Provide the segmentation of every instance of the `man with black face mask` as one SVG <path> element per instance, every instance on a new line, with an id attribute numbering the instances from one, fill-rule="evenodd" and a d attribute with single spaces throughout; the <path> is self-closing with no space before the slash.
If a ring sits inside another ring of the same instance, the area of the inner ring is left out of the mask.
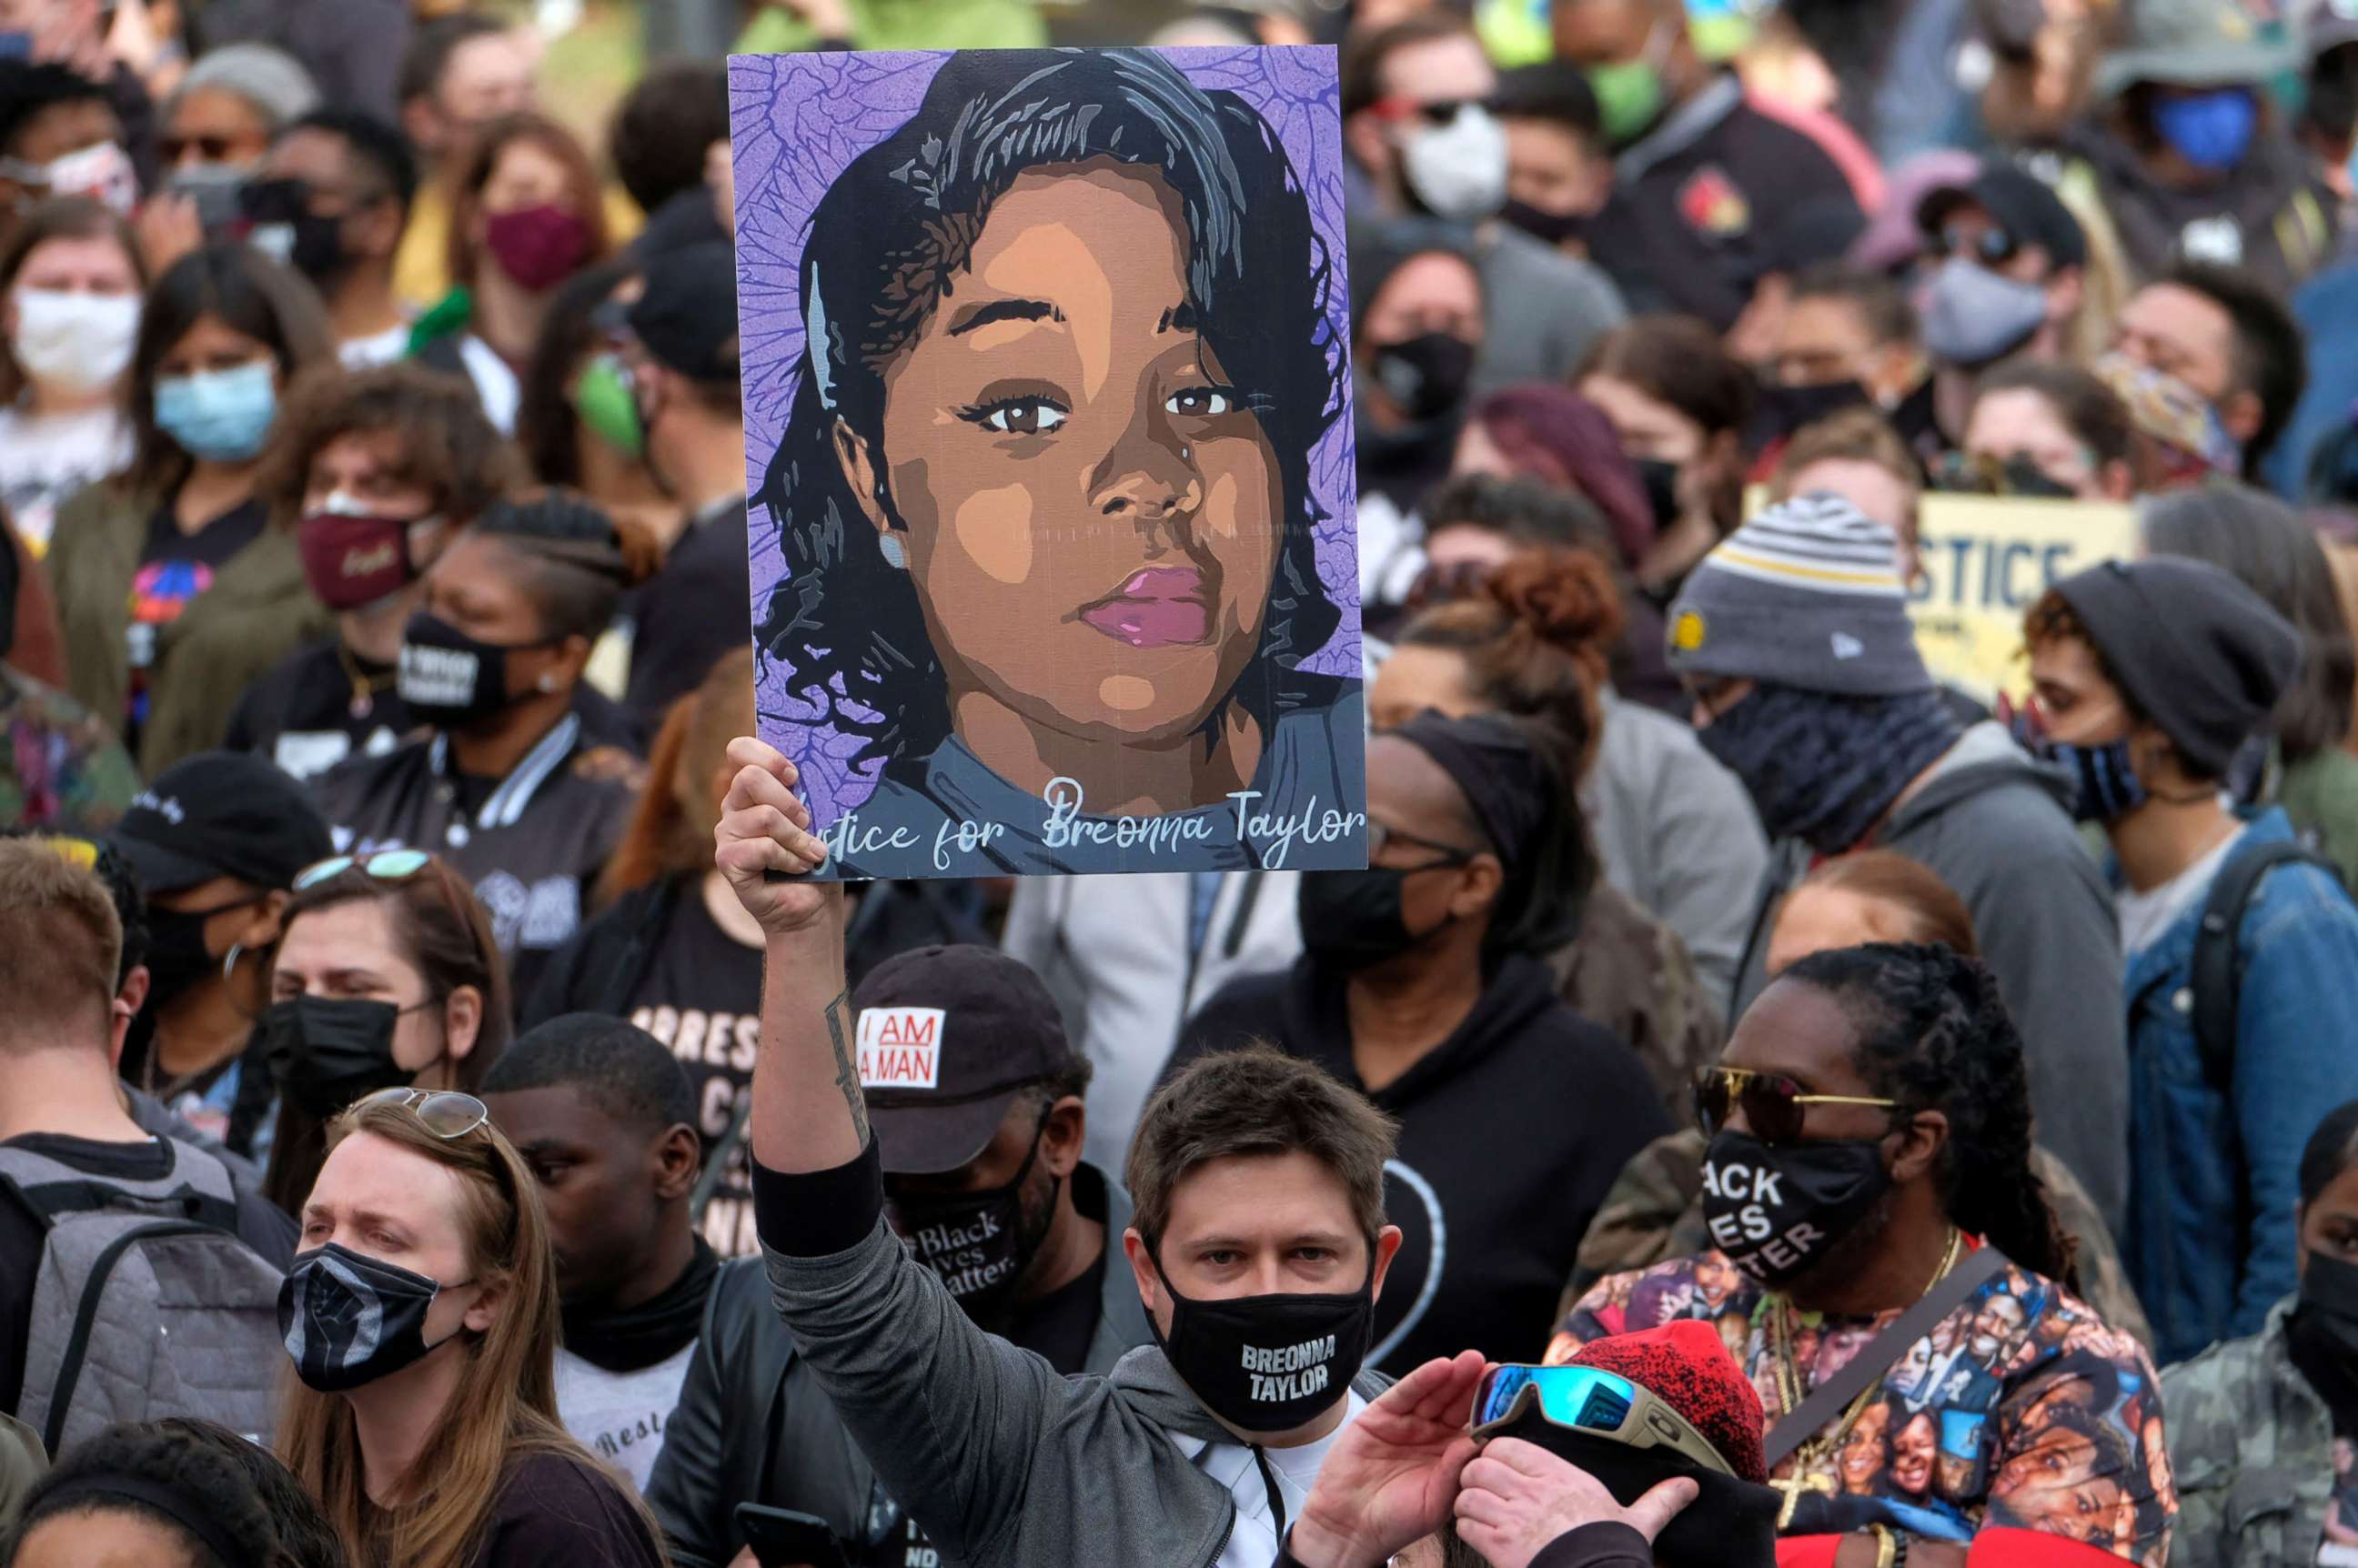
<path id="1" fill-rule="evenodd" d="M 1417 540 L 1414 511 L 1426 492 L 1448 475 L 1485 341 L 1483 290 L 1465 231 L 1424 219 L 1355 225 L 1349 240 L 1355 449 L 1358 491 L 1359 560 L 1363 599 L 1379 603 L 1406 589 L 1393 570 Z"/>
<path id="2" fill-rule="evenodd" d="M 260 243 L 281 232 L 288 262 L 318 287 L 329 311 L 343 364 L 357 370 L 406 358 L 409 348 L 410 321 L 393 291 L 393 265 L 418 186 L 417 164 L 406 136 L 393 124 L 354 110 L 326 106 L 302 116 L 278 134 L 264 161 L 259 180 L 245 195 L 245 209 Z"/>
<path id="3" fill-rule="evenodd" d="M 2174 1512 L 2161 1406 L 2136 1395 L 2155 1382 L 2147 1354 L 2079 1298 L 2072 1251 L 2032 1170 L 2023 1048 L 1989 968 L 1944 946 L 1880 944 L 1817 953 L 1789 967 L 1744 1015 L 1720 1061 L 1698 1080 L 1695 1109 L 1709 1141 L 1703 1203 L 1714 1249 L 1601 1281 L 1566 1315 L 1547 1355 L 1559 1363 L 1593 1340 L 1685 1319 L 1749 1325 L 1735 1353 L 1765 1407 L 1769 1483 L 1786 1495 L 1777 1528 L 1781 1538 L 1834 1538 L 1823 1555 L 1801 1547 L 1795 1559 L 1859 1568 L 1904 1557 L 1911 1568 L 1964 1568 L 1972 1541 L 1989 1529 L 2052 1532 L 2138 1563 L 2156 1560 Z M 1975 1561 L 2021 1562 L 1981 1547 Z"/>
<path id="4" fill-rule="evenodd" d="M 2059 582 L 2025 620 L 2035 700 L 2021 718 L 2031 747 L 2075 776 L 2079 818 L 2102 824 L 2116 863 L 2125 973 L 2122 999 L 2129 1030 L 2129 1225 L 2121 1232 L 2125 1268 L 2154 1325 L 2156 1351 L 2166 1363 L 2189 1357 L 2217 1339 L 2256 1332 L 2296 1279 L 2295 1154 L 2324 1109 L 2358 1096 L 2358 1056 L 2348 1046 L 2358 1028 L 2358 916 L 2331 867 L 2305 860 L 2281 806 L 2242 820 L 2221 803 L 2228 764 L 2296 676 L 2303 655 L 2301 635 L 2241 580 L 2205 562 L 2160 557 L 2096 567 Z M 2226 972 L 2214 968 L 2202 931 L 2214 923 L 2225 934 Z"/>
<path id="5" fill-rule="evenodd" d="M 1151 1335 L 1134 1284 L 1108 1246 L 1131 1220 L 1128 1195 L 1082 1155 L 1091 1062 L 1068 1044 L 1053 999 L 1024 966 L 987 947 L 964 946 L 917 949 L 878 965 L 851 997 L 860 1072 L 883 1166 L 886 1217 L 913 1257 L 929 1266 L 969 1319 L 1066 1373 L 1103 1373 Z M 931 1562 L 932 1545 L 887 1494 L 841 1428 L 771 1305 L 767 1272 L 751 1258 L 722 1268 L 702 1349 L 692 1362 L 647 1494 L 682 1568 L 726 1564 L 744 1542 L 730 1515 L 738 1499 L 827 1519 L 862 1568 Z"/>
<path id="6" fill-rule="evenodd" d="M 1796 496 L 1756 516 L 1703 559 L 1669 613 L 1670 664 L 1688 685 L 1700 740 L 1747 787 L 1774 846 L 1736 992 L 1739 1012 L 1763 987 L 1768 928 L 1782 894 L 1818 858 L 1877 845 L 1927 864 L 1963 898 L 2030 1049 L 2028 1072 L 2043 1143 L 2074 1170 L 2110 1224 L 2125 1211 L 2127 1183 L 2124 1025 L 2110 989 L 2120 971 L 2118 933 L 2107 889 L 2071 826 L 2068 780 L 2028 758 L 2000 723 L 1962 727 L 1945 705 L 1915 646 L 1893 534 L 1845 500 L 1825 492 Z"/>
<path id="7" fill-rule="evenodd" d="M 2358 1433 L 2358 1100 L 2329 1111 L 2309 1141 L 2299 1163 L 2298 1290 L 2272 1308 L 2261 1333 L 2217 1347 L 2163 1373 L 2162 1388 L 2180 1476 L 2181 1509 L 2172 1555 L 2181 1563 L 2231 1564 L 2331 1561 L 2319 1556 L 2320 1538 L 2346 1548 L 2358 1534 L 2358 1471 L 2350 1455 Z M 2255 1509 L 2241 1501 L 2260 1485 L 2275 1488 L 2291 1506 Z"/>
<path id="8" fill-rule="evenodd" d="M 556 1364 L 557 1413 L 571 1434 L 644 1489 L 654 1466 L 692 1356 L 719 1263 L 690 1220 L 690 1197 L 700 1162 L 695 1101 L 685 1070 L 663 1044 L 626 1021 L 594 1013 L 560 1015 L 531 1030 L 501 1053 L 481 1086 L 492 1122 L 514 1143 L 539 1185 L 557 1266 L 564 1336 Z"/>
<path id="9" fill-rule="evenodd" d="M 300 784 L 263 758 L 242 753 L 204 752 L 171 766 L 136 797 L 110 838 L 146 893 L 149 988 L 124 1052 L 123 1076 L 212 1138 L 227 1137 L 246 1051 L 268 998 L 268 961 L 297 874 L 334 852 L 327 824 Z"/>
<path id="10" fill-rule="evenodd" d="M 1534 1359 L 1544 1343 L 1541 1331 L 1595 1209 L 1624 1162 L 1670 1126 L 1643 1065 L 1628 1045 L 1565 1007 L 1542 956 L 1572 939 L 1590 849 L 1573 799 L 1574 763 L 1561 732 L 1539 721 L 1492 716 L 1452 719 L 1429 710 L 1369 741 L 1369 869 L 1303 873 L 1298 900 L 1304 955 L 1288 972 L 1250 977 L 1224 989 L 1190 1022 L 1171 1068 L 1263 1038 L 1326 1069 L 1401 1121 L 1400 1151 L 1388 1173 L 1387 1210 L 1404 1233 L 1392 1292 L 1377 1315 L 1372 1363 L 1399 1373 L 1471 1344 L 1497 1360 Z"/>

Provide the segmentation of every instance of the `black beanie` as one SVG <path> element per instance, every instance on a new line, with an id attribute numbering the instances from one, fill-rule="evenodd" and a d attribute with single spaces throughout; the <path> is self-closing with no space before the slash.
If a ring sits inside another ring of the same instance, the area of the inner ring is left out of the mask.
<path id="1" fill-rule="evenodd" d="M 2106 562 L 2066 579 L 2053 588 L 2077 619 L 2129 705 L 2158 726 L 2189 766 L 2206 778 L 2223 777 L 2243 742 L 2260 729 L 2302 666 L 2302 637 L 2296 628 L 2244 582 L 2217 567 L 2187 558 L 2154 557 L 2136 562 Z"/>

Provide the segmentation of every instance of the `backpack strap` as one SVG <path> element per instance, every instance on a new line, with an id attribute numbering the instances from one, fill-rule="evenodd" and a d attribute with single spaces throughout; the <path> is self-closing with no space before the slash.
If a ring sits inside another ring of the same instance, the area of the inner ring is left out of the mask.
<path id="1" fill-rule="evenodd" d="M 2323 871 L 2340 886 L 2339 870 L 2299 842 L 2285 840 L 2265 844 L 2233 858 L 2215 876 L 2205 897 L 2191 955 L 2192 1025 L 2204 1080 L 2216 1092 L 2225 1095 L 2231 1084 L 2237 1041 L 2240 991 L 2246 959 L 2240 947 L 2240 929 L 2249 904 L 2268 871 L 2288 863 L 2309 863 Z"/>
<path id="2" fill-rule="evenodd" d="M 155 1212 L 159 1217 L 183 1217 L 235 1231 L 237 1197 L 227 1165 L 211 1153 L 166 1136 L 157 1140 L 172 1153 L 172 1164 L 159 1176 L 136 1180 L 98 1175 L 28 1148 L 0 1146 L 0 1181 L 11 1188 L 45 1227 L 68 1215 L 106 1210 Z"/>
<path id="3" fill-rule="evenodd" d="M 95 1259 L 83 1283 L 52 1393 L 43 1440 L 49 1453 L 63 1452 L 65 1425 L 86 1358 L 107 1283 L 124 1253 L 134 1245 L 169 1236 L 218 1234 L 218 1227 L 195 1220 L 159 1219 L 127 1228 L 114 1238 Z"/>

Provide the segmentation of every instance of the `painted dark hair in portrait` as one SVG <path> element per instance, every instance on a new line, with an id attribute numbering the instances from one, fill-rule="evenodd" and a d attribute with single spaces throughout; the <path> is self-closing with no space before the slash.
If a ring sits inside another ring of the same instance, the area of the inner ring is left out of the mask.
<path id="1" fill-rule="evenodd" d="M 980 51 L 943 56 L 909 119 L 852 157 L 815 200 L 794 273 L 802 345 L 782 434 L 768 449 L 750 419 L 763 719 L 831 726 L 853 784 L 840 797 L 877 823 L 916 823 L 929 855 L 940 823 L 1001 819 L 1009 834 L 932 874 L 1360 862 L 1357 828 L 1258 840 L 1255 833 L 1188 834 L 1108 856 L 1004 818 L 1045 811 L 1146 818 L 1211 810 L 1231 823 L 1238 792 L 1259 791 L 1267 809 L 1363 812 L 1349 499 L 1314 481 L 1314 453 L 1347 418 L 1347 369 L 1336 319 L 1347 291 L 1299 171 L 1278 131 L 1238 92 L 1200 85 L 1159 53 L 1123 50 Z M 836 848 L 892 875 L 925 875 L 914 836 L 889 847 L 873 835 Z M 760 373 L 754 241 L 741 237 L 750 406 Z M 734 84 L 740 124 L 763 107 L 741 64 Z M 781 569 L 764 600 L 759 557 L 772 537 Z"/>

